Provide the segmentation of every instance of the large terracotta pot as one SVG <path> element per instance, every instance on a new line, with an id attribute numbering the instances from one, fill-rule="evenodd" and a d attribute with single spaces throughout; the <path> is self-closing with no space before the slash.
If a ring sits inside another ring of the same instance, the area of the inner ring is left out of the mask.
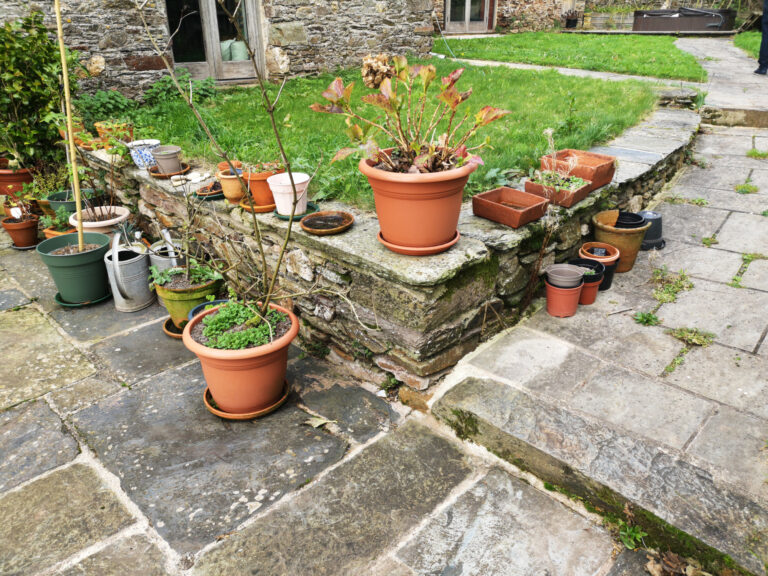
<path id="1" fill-rule="evenodd" d="M 477 164 L 470 164 L 444 172 L 416 174 L 393 173 L 374 168 L 375 162 L 369 158 L 359 162 L 359 170 L 367 177 L 373 190 L 376 210 L 383 240 L 396 247 L 413 248 L 425 248 L 443 246 L 448 249 L 456 235 L 464 188 L 471 173 L 477 168 Z"/>
<path id="2" fill-rule="evenodd" d="M 191 330 L 207 315 L 215 311 L 218 307 L 194 316 L 185 327 L 183 334 L 183 344 L 199 358 L 205 379 L 212 397 L 222 411 L 232 414 L 247 414 L 256 412 L 274 405 L 284 394 L 284 390 L 289 346 L 298 333 L 299 325 L 297 317 L 289 310 L 271 303 L 270 307 L 286 314 L 291 318 L 291 327 L 287 333 L 270 344 L 254 348 L 239 350 L 222 350 L 209 348 L 198 343 L 191 337 Z"/>
<path id="3" fill-rule="evenodd" d="M 32 174 L 26 169 L 7 169 L 4 165 L 0 165 L 0 190 L 0 194 L 5 195 L 16 195 L 22 191 L 25 184 L 29 184 L 33 182 Z"/>
<path id="4" fill-rule="evenodd" d="M 274 197 L 267 180 L 270 176 L 285 172 L 282 169 L 273 171 L 251 172 L 245 172 L 241 175 L 247 183 L 253 198 L 254 203 L 258 206 L 267 206 L 275 203 Z"/>
<path id="5" fill-rule="evenodd" d="M 595 237 L 598 242 L 602 242 L 617 248 L 620 253 L 620 258 L 615 272 L 619 273 L 627 272 L 632 269 L 646 233 L 651 226 L 650 221 L 640 228 L 616 228 L 615 225 L 618 214 L 618 210 L 607 210 L 594 215 L 592 220 L 595 227 Z"/>
<path id="6" fill-rule="evenodd" d="M 2 219 L 2 226 L 10 236 L 14 246 L 21 248 L 33 246 L 38 243 L 38 217 L 34 215 L 31 219 L 20 222 L 10 222 L 14 219 L 9 217 Z"/>

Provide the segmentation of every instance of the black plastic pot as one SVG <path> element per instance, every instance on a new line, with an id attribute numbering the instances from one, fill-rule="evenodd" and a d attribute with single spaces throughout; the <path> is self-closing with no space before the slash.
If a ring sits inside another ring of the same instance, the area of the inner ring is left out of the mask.
<path id="1" fill-rule="evenodd" d="M 586 283 L 593 283 L 601 280 L 604 276 L 606 268 L 604 264 L 601 262 L 584 258 L 576 258 L 568 261 L 568 264 L 570 264 L 589 269 L 594 271 L 595 274 L 583 276 Z"/>
<path id="2" fill-rule="evenodd" d="M 660 213 L 652 211 L 641 211 L 639 214 L 643 216 L 647 222 L 651 222 L 651 226 L 647 232 L 640 249 L 646 251 L 651 249 L 658 250 L 665 248 L 665 242 L 663 238 L 662 217 Z"/>
<path id="3" fill-rule="evenodd" d="M 645 225 L 646 221 L 642 215 L 628 212 L 620 212 L 616 223 L 613 227 L 628 229 L 639 228 Z"/>

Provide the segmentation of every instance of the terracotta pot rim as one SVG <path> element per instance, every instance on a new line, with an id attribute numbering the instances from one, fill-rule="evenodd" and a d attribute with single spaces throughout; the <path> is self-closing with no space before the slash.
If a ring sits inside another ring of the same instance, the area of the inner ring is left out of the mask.
<path id="1" fill-rule="evenodd" d="M 14 223 L 9 223 L 5 221 L 13 219 L 13 217 L 9 216 L 2 218 L 0 222 L 4 227 L 13 228 L 21 228 L 30 227 L 33 225 L 37 226 L 39 219 L 38 215 L 34 215 L 31 219 L 20 222 Z"/>
<path id="2" fill-rule="evenodd" d="M 218 310 L 220 306 L 211 309 L 198 314 L 185 326 L 183 334 L 183 343 L 190 351 L 199 356 L 219 360 L 241 360 L 265 356 L 289 346 L 298 334 L 300 325 L 297 316 L 291 311 L 274 303 L 270 303 L 270 308 L 277 310 L 288 315 L 291 321 L 291 327 L 284 335 L 270 343 L 257 347 L 238 350 L 222 350 L 208 347 L 198 343 L 191 337 L 191 329 L 207 315 Z"/>
<path id="3" fill-rule="evenodd" d="M 588 242 L 581 245 L 579 250 L 580 254 L 583 254 L 585 258 L 597 260 L 601 262 L 610 264 L 620 258 L 621 254 L 619 249 L 609 244 L 601 242 Z M 586 250 L 593 247 L 604 248 L 609 251 L 609 256 L 598 256 L 590 253 Z"/>
<path id="4" fill-rule="evenodd" d="M 26 168 L 18 168 L 14 169 L 4 168 L 0 168 L 0 175 L 24 174 L 31 174 L 30 170 Z"/>
<path id="5" fill-rule="evenodd" d="M 358 166 L 360 172 L 369 178 L 374 178 L 379 180 L 400 183 L 411 183 L 415 184 L 447 181 L 469 176 L 473 172 L 477 169 L 478 165 L 473 163 L 441 172 L 411 174 L 390 172 L 375 168 L 372 159 L 368 158 L 366 159 L 361 159 Z"/>
<path id="6" fill-rule="evenodd" d="M 225 171 L 219 171 L 216 176 L 218 180 L 227 179 L 231 180 L 235 180 L 239 179 L 237 174 L 233 175 L 228 173 L 225 173 Z M 244 180 L 245 180 L 244 175 L 245 174 L 239 174 L 240 178 Z M 231 172 L 228 168 L 227 172 Z"/>
<path id="7" fill-rule="evenodd" d="M 264 180 L 264 181 L 271 176 L 282 173 L 284 173 L 284 170 L 271 170 L 273 171 L 251 172 L 243 172 L 241 175 L 242 178 L 247 181 L 255 180 L 259 181 Z"/>

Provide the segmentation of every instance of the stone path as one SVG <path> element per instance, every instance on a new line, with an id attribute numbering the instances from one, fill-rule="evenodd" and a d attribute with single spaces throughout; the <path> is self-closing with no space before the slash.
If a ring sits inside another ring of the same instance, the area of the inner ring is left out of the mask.
<path id="1" fill-rule="evenodd" d="M 463 443 L 435 419 L 379 397 L 374 387 L 339 374 L 333 366 L 292 351 L 288 374 L 295 390 L 291 402 L 269 417 L 252 422 L 225 422 L 208 413 L 201 402 L 204 385 L 199 364 L 180 343 L 162 335 L 163 310 L 157 305 L 136 314 L 119 314 L 110 302 L 83 310 L 62 309 L 53 303 L 54 288 L 36 253 L 9 250 L 9 238 L 0 232 L 0 345 L 5 353 L 0 386 L 0 573 L 58 575 L 305 575 L 527 574 L 620 575 L 646 561 L 642 554 L 622 553 L 600 519 L 564 496 L 546 491 L 540 481 L 491 455 Z M 334 422 L 317 429 L 305 423 L 314 414 Z"/>
<path id="2" fill-rule="evenodd" d="M 746 158 L 754 137 L 761 148 L 768 148 L 768 131 L 742 128 L 707 127 L 694 146 L 701 165 L 687 167 L 669 188 L 657 209 L 664 215 L 665 250 L 642 253 L 632 272 L 616 276 L 613 287 L 570 319 L 552 318 L 543 310 L 466 357 L 433 399 L 432 412 L 479 444 L 607 512 L 619 513 L 628 501 L 639 515 L 651 514 L 725 554 L 756 574 L 765 574 L 768 563 L 768 407 L 768 264 L 768 202 L 768 161 Z M 678 293 L 676 301 L 660 303 L 654 297 L 653 269 L 666 269 L 666 277 L 685 270 L 693 286 Z M 692 328 L 714 333 L 714 343 L 705 347 L 685 344 L 671 335 L 671 329 Z M 632 319 L 636 312 L 653 312 L 661 319 L 658 326 L 643 326 Z M 743 195 L 734 190 L 748 178 L 758 185 L 757 193 Z M 662 531 L 664 525 L 653 519 L 648 523 Z"/>

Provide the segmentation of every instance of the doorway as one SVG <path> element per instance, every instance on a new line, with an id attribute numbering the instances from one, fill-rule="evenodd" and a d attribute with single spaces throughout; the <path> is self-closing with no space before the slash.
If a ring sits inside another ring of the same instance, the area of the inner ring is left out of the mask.
<path id="1" fill-rule="evenodd" d="M 235 27 L 230 23 L 218 0 L 166 0 L 169 28 L 172 33 L 178 29 L 172 43 L 173 56 L 177 67 L 188 69 L 192 77 L 200 79 L 212 77 L 220 81 L 231 81 L 251 79 L 255 76 L 251 61 L 244 42 L 238 41 Z M 256 50 L 259 69 L 264 70 L 263 53 L 261 49 L 259 18 L 259 0 L 223 0 L 228 11 L 233 12 L 239 4 L 240 8 L 238 14 L 239 24 L 250 44 Z"/>
<path id="2" fill-rule="evenodd" d="M 446 0 L 445 12 L 446 20 L 445 26 L 446 32 L 453 34 L 466 33 L 482 33 L 487 32 L 493 27 L 494 21 L 492 0 Z"/>

